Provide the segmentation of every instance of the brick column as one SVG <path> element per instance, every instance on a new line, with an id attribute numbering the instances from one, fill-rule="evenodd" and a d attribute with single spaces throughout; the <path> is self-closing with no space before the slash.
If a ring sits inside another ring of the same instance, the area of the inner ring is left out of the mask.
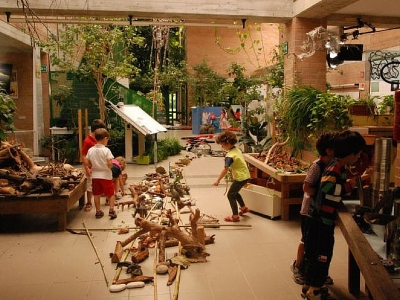
<path id="1" fill-rule="evenodd" d="M 302 61 L 295 56 L 302 53 L 303 41 L 307 38 L 306 34 L 315 28 L 321 26 L 326 27 L 327 23 L 325 18 L 321 20 L 313 19 L 295 18 L 286 23 L 281 38 L 281 43 L 287 42 L 288 46 L 288 54 L 285 55 L 284 60 L 284 73 L 285 87 L 300 86 L 312 86 L 324 92 L 326 91 L 326 49 L 321 49 L 315 52 L 315 54 L 310 57 L 306 58 Z"/>

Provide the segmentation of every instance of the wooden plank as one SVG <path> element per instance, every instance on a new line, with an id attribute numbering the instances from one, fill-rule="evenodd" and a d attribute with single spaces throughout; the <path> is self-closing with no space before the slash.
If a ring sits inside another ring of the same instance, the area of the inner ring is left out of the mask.
<path id="1" fill-rule="evenodd" d="M 254 154 L 246 153 L 244 155 L 245 161 L 254 166 L 260 170 L 266 173 L 270 176 L 276 179 L 282 183 L 302 183 L 307 175 L 305 173 L 301 174 L 284 172 L 271 167 L 267 165 L 263 162 L 254 157 Z"/>
<path id="2" fill-rule="evenodd" d="M 66 219 L 66 214 L 75 204 L 78 200 L 80 206 L 83 207 L 84 203 L 84 197 L 86 189 L 86 183 L 87 179 L 83 178 L 79 184 L 71 191 L 65 190 L 59 195 L 53 195 L 49 194 L 20 196 L 2 197 L 0 199 L 0 214 L 28 214 L 51 213 L 57 213 L 58 217 L 58 230 L 65 230 L 67 218 Z"/>
<path id="3" fill-rule="evenodd" d="M 368 289 L 373 298 L 373 299 L 386 300 L 391 300 L 400 299 L 400 294 L 399 290 L 387 271 L 384 267 L 379 258 L 361 231 L 351 215 L 344 206 L 338 213 L 338 224 L 340 228 L 357 265 L 362 274 Z M 351 287 L 353 293 L 357 291 L 349 281 L 349 287 Z"/>

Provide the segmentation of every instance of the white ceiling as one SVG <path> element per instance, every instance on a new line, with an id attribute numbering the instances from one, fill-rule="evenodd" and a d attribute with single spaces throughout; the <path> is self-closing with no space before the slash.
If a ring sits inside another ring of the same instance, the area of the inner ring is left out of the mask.
<path id="1" fill-rule="evenodd" d="M 294 5 L 298 4 L 310 6 L 305 9 L 298 16 L 302 17 L 319 18 L 327 17 L 328 21 L 328 25 L 341 26 L 351 26 L 357 24 L 357 17 L 362 17 L 363 21 L 368 22 L 378 28 L 396 27 L 400 27 L 400 0 L 326 0 L 314 1 L 315 5 L 310 5 L 310 2 L 305 0 L 295 0 Z M 28 52 L 32 50 L 29 44 L 18 39 L 11 38 L 16 35 L 5 33 L 0 27 L 0 52 Z M 250 15 L 248 20 L 252 20 Z M 7 23 L 5 26 L 9 26 Z"/>
<path id="2" fill-rule="evenodd" d="M 349 5 L 343 9 L 337 11 L 334 13 L 341 14 L 346 14 L 366 16 L 371 16 L 400 17 L 400 0 L 361 0 Z"/>

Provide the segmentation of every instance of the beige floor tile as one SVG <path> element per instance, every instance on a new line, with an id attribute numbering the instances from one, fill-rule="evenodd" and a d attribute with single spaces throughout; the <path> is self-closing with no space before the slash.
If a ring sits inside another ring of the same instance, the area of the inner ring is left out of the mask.
<path id="1" fill-rule="evenodd" d="M 289 221 L 273 220 L 250 213 L 241 218 L 241 222 L 232 224 L 222 220 L 232 212 L 225 194 L 225 185 L 222 181 L 218 187 L 211 186 L 223 168 L 223 158 L 207 156 L 193 159 L 189 166 L 183 168 L 185 180 L 191 188 L 190 195 L 196 202 L 194 209 L 199 208 L 202 213 L 219 218 L 221 224 L 229 226 L 206 230 L 206 235 L 215 235 L 215 243 L 206 246 L 206 250 L 210 255 L 205 263 L 191 264 L 188 269 L 182 270 L 179 293 L 179 300 L 220 300 L 224 299 L 251 300 L 285 300 L 300 299 L 301 286 L 294 283 L 289 267 L 295 257 L 300 236 L 299 219 Z M 38 300 L 76 299 L 89 300 L 110 299 L 132 300 L 136 299 L 145 300 L 155 299 L 154 285 L 150 282 L 142 289 L 126 290 L 120 293 L 110 293 L 105 281 L 101 266 L 88 237 L 84 235 L 75 235 L 68 232 L 56 232 L 57 224 L 56 215 L 37 215 L 0 216 L 0 299 L 11 300 L 21 299 Z M 82 229 L 84 224 L 91 230 L 92 239 L 104 268 L 107 280 L 110 285 L 116 274 L 115 265 L 110 262 L 109 254 L 114 252 L 116 241 L 128 238 L 134 231 L 124 235 L 118 235 L 118 229 L 124 226 L 134 226 L 133 209 L 128 207 L 117 209 L 118 218 L 110 221 L 107 215 L 108 210 L 104 197 L 101 201 L 106 216 L 100 219 L 94 217 L 94 210 L 88 213 L 82 210 L 76 205 L 68 214 L 68 227 Z M 330 289 L 338 300 L 356 299 L 347 293 L 347 246 L 339 229 L 337 228 L 335 249 L 330 274 L 336 282 Z M 140 182 L 145 173 L 155 172 L 155 165 L 137 165 L 129 164 L 126 169 L 128 176 L 128 184 Z M 176 285 L 167 286 L 167 275 L 156 276 L 157 300 L 171 300 Z M 153 276 L 154 249 L 150 249 L 150 258 L 141 264 L 144 275 Z M 177 156 L 157 164 L 168 170 L 169 162 L 173 163 L 185 155 L 184 150 L 181 156 Z M 191 135 L 189 131 L 172 131 L 167 134 L 179 138 L 186 135 Z M 166 256 L 171 257 L 177 252 L 177 248 L 168 248 Z M 126 278 L 130 276 L 123 270 L 118 278 Z M 186 222 L 189 214 L 182 214 L 182 219 Z M 212 144 L 213 149 L 221 149 L 218 145 Z M 127 195 L 121 201 L 129 200 L 131 196 Z M 238 224 L 251 226 L 239 228 Z"/>

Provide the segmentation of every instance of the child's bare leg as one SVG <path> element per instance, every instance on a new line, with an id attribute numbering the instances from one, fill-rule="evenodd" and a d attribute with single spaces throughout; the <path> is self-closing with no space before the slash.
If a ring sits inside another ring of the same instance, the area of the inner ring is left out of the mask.
<path id="1" fill-rule="evenodd" d="M 108 198 L 109 200 L 110 210 L 114 210 L 115 200 L 115 195 L 113 195 Z"/>
<path id="2" fill-rule="evenodd" d="M 113 179 L 114 185 L 114 194 L 117 194 L 119 192 L 120 188 L 119 182 L 119 178 L 115 178 Z"/>
<path id="3" fill-rule="evenodd" d="M 95 195 L 94 198 L 94 202 L 96 210 L 96 211 L 100 211 L 101 210 L 100 203 L 100 195 Z"/>
<path id="4" fill-rule="evenodd" d="M 113 195 L 109 197 L 109 202 L 110 206 L 109 211 L 109 216 L 112 220 L 113 219 L 117 217 L 117 215 L 114 209 L 115 201 L 115 195 Z"/>

